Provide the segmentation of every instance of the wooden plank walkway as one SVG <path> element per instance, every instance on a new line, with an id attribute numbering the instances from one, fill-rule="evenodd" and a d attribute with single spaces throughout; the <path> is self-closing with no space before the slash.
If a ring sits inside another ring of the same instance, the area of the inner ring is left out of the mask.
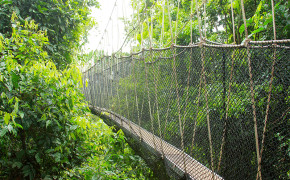
<path id="1" fill-rule="evenodd" d="M 223 178 L 218 175 L 202 164 L 191 157 L 187 154 L 170 144 L 141 127 L 125 118 L 118 115 L 111 111 L 101 108 L 94 107 L 90 106 L 90 109 L 94 109 L 96 111 L 100 113 L 104 113 L 112 120 L 122 128 L 128 131 L 136 136 L 153 149 L 159 153 L 165 158 L 173 164 L 173 168 L 177 168 L 184 173 L 185 169 L 191 179 L 198 180 L 223 180 Z"/>

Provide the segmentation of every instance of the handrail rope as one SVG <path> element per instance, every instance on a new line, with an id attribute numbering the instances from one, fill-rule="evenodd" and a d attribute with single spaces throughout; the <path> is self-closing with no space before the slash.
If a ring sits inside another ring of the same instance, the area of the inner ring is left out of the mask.
<path id="1" fill-rule="evenodd" d="M 180 0 L 177 0 L 178 5 L 177 14 L 175 26 L 175 35 L 174 40 L 175 38 L 175 45 L 177 42 L 176 43 L 177 40 L 177 33 L 178 25 L 177 27 L 178 23 L 178 19 L 179 11 L 180 4 Z"/>
<path id="2" fill-rule="evenodd" d="M 271 78 L 269 84 L 268 97 L 267 102 L 266 113 L 264 121 L 264 125 L 262 139 L 260 154 L 259 161 L 258 163 L 261 164 L 262 159 L 262 155 L 264 148 L 265 139 L 267 126 L 267 122 L 269 114 L 270 103 L 272 87 L 274 77 L 274 73 L 276 60 L 276 45 L 274 44 L 273 60 L 271 70 Z M 274 2 L 275 1 L 271 0 L 272 9 L 273 27 L 273 32 L 274 40 L 276 40 L 276 32 L 275 19 L 275 15 Z"/>
<path id="3" fill-rule="evenodd" d="M 181 115 L 180 100 L 178 86 L 177 76 L 176 65 L 176 59 L 174 55 L 173 60 L 173 71 L 175 78 L 174 77 L 175 81 L 177 100 L 178 112 L 179 129 L 181 137 L 181 145 L 183 158 L 184 166 L 184 170 L 186 174 L 187 172 L 187 171 L 185 159 L 184 141 L 184 138 L 182 128 Z M 174 54 L 176 54 L 176 48 L 172 49 L 174 50 Z"/>
<path id="4" fill-rule="evenodd" d="M 214 168 L 213 151 L 212 143 L 211 130 L 210 124 L 209 111 L 208 99 L 207 84 L 206 80 L 205 69 L 203 72 L 203 78 L 204 88 L 206 104 L 206 116 L 207 120 L 208 134 L 210 150 L 211 162 L 211 169 L 213 173 L 212 175 L 214 179 Z M 204 68 L 205 62 L 205 50 L 202 46 L 202 45 L 200 46 L 201 50 L 201 56 L 202 64 L 203 68 Z"/>
<path id="5" fill-rule="evenodd" d="M 153 119 L 151 105 L 150 92 L 149 94 L 150 88 L 149 90 L 148 76 L 147 67 L 145 62 L 145 58 L 144 51 L 143 52 L 143 56 L 144 66 L 145 72 L 146 84 L 147 90 L 148 100 L 149 112 L 151 123 L 151 129 L 153 134 L 155 134 L 154 132 L 153 123 Z M 156 149 L 156 145 L 155 138 L 153 135 L 153 139 L 154 149 Z"/>

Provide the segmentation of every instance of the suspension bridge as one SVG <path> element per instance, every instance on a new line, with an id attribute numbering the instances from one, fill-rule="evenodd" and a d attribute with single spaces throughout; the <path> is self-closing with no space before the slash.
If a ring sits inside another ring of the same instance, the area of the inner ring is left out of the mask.
<path id="1" fill-rule="evenodd" d="M 106 122 L 123 130 L 131 144 L 147 162 L 152 164 L 153 170 L 159 179 L 272 179 L 289 179 L 289 138 L 289 84 L 289 57 L 290 39 L 277 40 L 275 22 L 274 8 L 275 4 L 272 0 L 273 40 L 253 41 L 249 39 L 244 4 L 241 0 L 241 11 L 243 15 L 245 40 L 242 44 L 229 44 L 212 42 L 206 39 L 206 23 L 202 24 L 201 16 L 199 10 L 203 5 L 206 14 L 206 0 L 201 4 L 196 1 L 196 15 L 198 19 L 199 33 L 199 42 L 193 43 L 192 38 L 189 45 L 183 46 L 175 44 L 179 33 L 171 31 L 171 40 L 169 46 L 165 45 L 161 48 L 153 48 L 153 24 L 148 23 L 149 41 L 149 48 L 144 48 L 142 37 L 140 44 L 142 49 L 138 52 L 132 52 L 127 56 L 116 53 L 109 56 L 104 54 L 89 68 L 83 74 L 83 90 L 92 112 L 103 117 Z M 192 28 L 193 9 L 189 21 L 183 27 L 189 24 Z M 139 17 L 137 26 L 144 26 Z M 231 1 L 232 18 L 234 16 L 233 5 Z M 233 38 L 234 43 L 236 36 L 234 31 Z"/>

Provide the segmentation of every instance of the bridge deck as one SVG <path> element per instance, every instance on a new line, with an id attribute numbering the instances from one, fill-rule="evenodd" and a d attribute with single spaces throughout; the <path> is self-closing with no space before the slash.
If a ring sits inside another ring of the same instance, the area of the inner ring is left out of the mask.
<path id="1" fill-rule="evenodd" d="M 164 156 L 162 157 L 165 158 L 173 164 L 177 168 L 183 172 L 187 172 L 191 179 L 200 180 L 222 180 L 223 178 L 218 175 L 199 162 L 194 159 L 179 149 L 170 144 L 146 130 L 134 123 L 108 110 L 100 108 L 96 108 L 90 107 L 90 109 L 93 109 L 99 112 L 108 112 L 107 116 L 121 127 L 125 129 L 136 136 L 153 149 Z"/>

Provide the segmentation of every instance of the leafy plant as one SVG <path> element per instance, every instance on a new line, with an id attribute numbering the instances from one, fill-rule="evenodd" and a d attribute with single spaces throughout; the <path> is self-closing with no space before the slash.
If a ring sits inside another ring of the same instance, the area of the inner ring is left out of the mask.
<path id="1" fill-rule="evenodd" d="M 81 163 L 83 158 L 86 154 L 79 155 L 82 149 L 82 145 L 85 140 L 86 128 L 90 125 L 84 114 L 88 111 L 81 92 L 81 74 L 77 67 L 73 65 L 63 71 L 59 71 L 54 64 L 48 57 L 47 52 L 43 50 L 44 45 L 49 43 L 45 31 L 38 30 L 38 26 L 32 21 L 26 20 L 24 24 L 19 22 L 15 13 L 12 15 L 12 34 L 10 38 L 0 37 L 0 67 L 1 71 L 0 76 L 0 90 L 1 94 L 0 105 L 0 134 L 1 138 L 0 143 L 1 154 L 0 165 L 0 177 L 7 176 L 12 179 L 19 178 L 27 178 L 31 179 L 49 177 L 56 177 L 61 176 L 63 170 L 74 166 Z"/>

